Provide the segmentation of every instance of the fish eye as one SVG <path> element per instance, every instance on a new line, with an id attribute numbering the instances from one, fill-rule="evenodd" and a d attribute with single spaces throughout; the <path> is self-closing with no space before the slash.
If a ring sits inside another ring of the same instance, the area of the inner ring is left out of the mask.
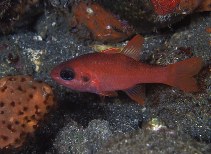
<path id="1" fill-rule="evenodd" d="M 64 68 L 66 69 L 61 70 L 60 75 L 61 78 L 65 80 L 70 80 L 74 79 L 75 75 L 75 74 L 73 70 L 69 68 Z"/>

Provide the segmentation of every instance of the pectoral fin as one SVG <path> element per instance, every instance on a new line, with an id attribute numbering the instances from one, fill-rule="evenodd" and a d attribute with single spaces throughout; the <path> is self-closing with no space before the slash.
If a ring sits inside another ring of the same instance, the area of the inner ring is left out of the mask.
<path id="1" fill-rule="evenodd" d="M 98 94 L 102 96 L 107 96 L 114 97 L 118 96 L 117 92 L 113 91 L 105 91 L 98 93 Z"/>
<path id="2" fill-rule="evenodd" d="M 129 89 L 123 91 L 130 97 L 130 98 L 138 103 L 138 104 L 143 105 L 144 105 L 145 95 L 145 85 L 141 84 L 143 85 L 138 84 L 140 85 L 136 85 L 136 86 Z"/>

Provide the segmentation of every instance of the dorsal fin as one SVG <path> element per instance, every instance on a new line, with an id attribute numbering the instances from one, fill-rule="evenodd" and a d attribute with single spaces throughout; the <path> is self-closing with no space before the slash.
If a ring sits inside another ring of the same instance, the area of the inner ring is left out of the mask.
<path id="1" fill-rule="evenodd" d="M 140 35 L 136 35 L 136 36 L 132 38 L 121 52 L 122 53 L 129 57 L 133 58 L 135 60 L 139 61 L 140 59 L 141 48 L 142 48 L 144 42 L 144 38 Z"/>
<path id="2" fill-rule="evenodd" d="M 110 49 L 102 50 L 101 53 L 111 54 L 120 53 L 121 51 L 121 49 L 119 48 L 108 48 Z"/>

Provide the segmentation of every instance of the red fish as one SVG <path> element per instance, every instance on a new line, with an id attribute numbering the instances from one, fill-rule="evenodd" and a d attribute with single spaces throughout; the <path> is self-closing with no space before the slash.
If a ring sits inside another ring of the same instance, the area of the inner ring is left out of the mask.
<path id="1" fill-rule="evenodd" d="M 144 104 L 143 91 L 142 86 L 139 84 L 148 83 L 161 83 L 169 85 L 180 89 L 187 92 L 194 92 L 198 91 L 196 80 L 192 77 L 198 73 L 202 66 L 202 59 L 198 57 L 194 57 L 177 63 L 164 66 L 154 66 L 142 63 L 139 61 L 140 53 L 144 39 L 140 35 L 136 35 L 127 45 L 121 52 L 114 48 L 112 53 L 110 48 L 108 53 L 104 49 L 104 53 L 91 53 L 80 56 L 72 59 L 59 65 L 52 70 L 51 76 L 56 82 L 69 88 L 83 92 L 89 92 L 98 94 L 106 96 L 114 95 L 116 90 L 121 90 L 125 91 L 127 95 L 140 104 Z"/>

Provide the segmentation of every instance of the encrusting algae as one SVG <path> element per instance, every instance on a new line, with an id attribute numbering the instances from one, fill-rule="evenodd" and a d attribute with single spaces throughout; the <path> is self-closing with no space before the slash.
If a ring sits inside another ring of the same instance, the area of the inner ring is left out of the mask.
<path id="1" fill-rule="evenodd" d="M 95 40 L 99 40 L 105 42 L 118 42 L 124 40 L 133 34 L 133 30 L 132 27 L 121 21 L 111 13 L 103 8 L 99 5 L 96 3 L 90 3 L 86 4 L 85 2 L 80 2 L 80 3 L 74 6 L 73 8 L 74 20 L 71 22 L 75 23 L 74 22 L 79 25 L 85 25 L 91 32 Z"/>
<path id="2" fill-rule="evenodd" d="M 0 79 L 0 149 L 11 147 L 17 148 L 23 144 L 27 136 L 33 133 L 37 127 L 40 120 L 42 120 L 45 115 L 55 104 L 53 92 L 50 86 L 43 82 L 33 80 L 30 76 L 23 76 L 12 76 L 4 77 Z"/>

